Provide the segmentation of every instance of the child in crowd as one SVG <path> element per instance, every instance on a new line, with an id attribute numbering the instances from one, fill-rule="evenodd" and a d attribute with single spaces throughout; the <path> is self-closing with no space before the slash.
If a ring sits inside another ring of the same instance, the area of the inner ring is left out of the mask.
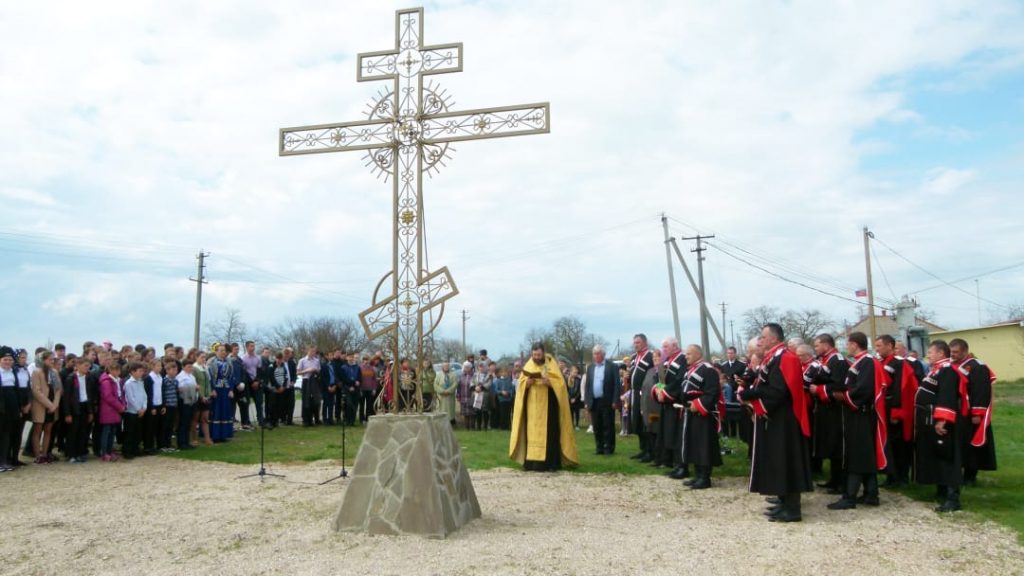
<path id="1" fill-rule="evenodd" d="M 177 421 L 179 400 L 178 393 L 178 387 L 179 363 L 172 359 L 164 362 L 163 366 L 165 375 L 162 379 L 162 386 L 163 408 L 158 445 L 160 450 L 165 453 L 169 453 L 178 451 L 171 445 L 172 433 L 174 432 Z"/>
<path id="2" fill-rule="evenodd" d="M 129 365 L 129 377 L 124 384 L 124 393 L 126 404 L 126 410 L 124 414 L 124 440 L 122 448 L 122 454 L 125 459 L 132 459 L 141 455 L 140 446 L 141 437 L 147 415 L 148 398 L 144 380 L 147 369 L 145 365 L 140 362 L 136 362 Z"/>
<path id="3" fill-rule="evenodd" d="M 147 409 L 148 411 L 142 422 L 142 441 L 144 454 L 149 455 L 155 454 L 157 450 L 165 448 L 161 443 L 161 435 L 163 424 L 166 414 L 166 408 L 163 402 L 163 377 L 161 373 L 162 365 L 158 360 L 143 358 L 142 361 L 149 370 L 143 379 L 148 400 Z"/>
<path id="4" fill-rule="evenodd" d="M 101 374 L 99 382 L 100 395 L 99 418 L 101 425 L 100 455 L 103 462 L 110 462 L 118 459 L 113 451 L 114 440 L 121 423 L 122 415 L 126 409 L 123 389 L 119 377 L 121 368 L 116 361 L 109 361 L 103 374 Z"/>
<path id="5" fill-rule="evenodd" d="M 206 367 L 208 356 L 205 352 L 201 352 L 197 355 L 193 368 L 193 375 L 197 384 L 197 401 L 190 432 L 192 444 L 198 445 L 198 434 L 197 430 L 201 429 L 205 446 L 213 446 L 210 431 L 209 416 L 212 404 L 212 390 L 209 373 Z"/>
<path id="6" fill-rule="evenodd" d="M 193 413 L 198 397 L 197 381 L 192 375 L 194 363 L 192 359 L 186 357 L 182 363 L 182 371 L 177 376 L 178 407 L 177 446 L 178 450 L 189 450 L 195 448 L 191 440 L 191 434 L 195 429 L 193 422 Z"/>

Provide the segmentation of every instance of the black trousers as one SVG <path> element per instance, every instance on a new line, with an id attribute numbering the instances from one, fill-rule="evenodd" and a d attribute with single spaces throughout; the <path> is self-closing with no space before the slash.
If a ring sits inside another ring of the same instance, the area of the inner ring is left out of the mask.
<path id="1" fill-rule="evenodd" d="M 176 430 L 178 411 L 177 406 L 167 406 L 166 413 L 162 416 L 160 426 L 160 435 L 158 441 L 158 447 L 162 449 L 171 447 L 172 437 Z"/>
<path id="2" fill-rule="evenodd" d="M 0 408 L 0 465 L 11 464 L 17 460 L 17 453 L 19 449 L 23 424 L 16 390 L 12 387 L 0 388 L 0 403 L 4 403 Z"/>
<path id="3" fill-rule="evenodd" d="M 616 436 L 615 429 L 615 413 L 611 399 L 605 398 L 597 398 L 593 400 L 590 409 L 597 452 L 602 453 L 610 454 L 614 453 Z"/>
<path id="4" fill-rule="evenodd" d="M 374 401 L 376 394 L 376 390 L 367 390 L 365 389 L 360 391 L 359 416 L 360 420 L 365 423 L 369 417 L 374 415 Z"/>
<path id="5" fill-rule="evenodd" d="M 335 406 L 336 402 L 340 402 L 340 395 L 336 388 L 334 392 L 331 391 L 325 387 L 321 392 L 323 400 L 321 407 L 321 416 L 323 421 L 327 424 L 332 424 L 335 420 L 336 408 Z"/>
<path id="6" fill-rule="evenodd" d="M 288 424 L 292 424 L 296 400 L 294 387 L 288 387 L 283 394 L 284 401 L 282 405 L 284 421 Z"/>
<path id="7" fill-rule="evenodd" d="M 72 415 L 72 422 L 66 425 L 67 435 L 64 453 L 68 458 L 79 457 L 83 457 L 88 455 L 88 442 L 91 425 L 86 414 Z"/>
<path id="8" fill-rule="evenodd" d="M 132 458 L 140 455 L 140 441 L 143 433 L 146 420 L 150 420 L 153 418 L 140 418 L 137 413 L 130 412 L 126 412 L 123 417 L 124 433 L 124 437 L 122 445 L 122 455 L 128 458 Z"/>
<path id="9" fill-rule="evenodd" d="M 147 411 L 145 416 L 141 422 L 142 426 L 141 435 L 143 449 L 147 451 L 153 450 L 159 446 L 159 438 L 161 430 L 163 417 L 160 413 L 162 406 Z"/>

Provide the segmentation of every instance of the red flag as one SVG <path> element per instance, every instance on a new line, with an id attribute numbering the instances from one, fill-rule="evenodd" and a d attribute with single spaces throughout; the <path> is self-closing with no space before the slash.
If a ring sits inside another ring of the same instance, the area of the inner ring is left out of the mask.
<path id="1" fill-rule="evenodd" d="M 867 297 L 867 290 L 865 289 L 859 289 L 855 291 L 855 297 Z"/>

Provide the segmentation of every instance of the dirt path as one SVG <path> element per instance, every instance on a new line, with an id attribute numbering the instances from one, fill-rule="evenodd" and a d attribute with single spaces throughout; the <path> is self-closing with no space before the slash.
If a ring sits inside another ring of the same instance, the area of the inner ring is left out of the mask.
<path id="1" fill-rule="evenodd" d="M 331 533 L 328 528 L 346 487 L 342 480 L 322 487 L 293 483 L 319 481 L 338 473 L 334 465 L 275 466 L 288 480 L 235 480 L 236 476 L 254 471 L 255 467 L 186 462 L 164 458 L 146 458 L 132 463 L 36 466 L 0 476 L 0 574 L 215 574 L 219 576 L 267 574 L 546 574 L 812 574 L 1024 574 L 1024 552 L 1011 532 L 993 524 L 938 517 L 923 504 L 886 494 L 881 508 L 842 513 L 825 511 L 826 495 L 807 496 L 803 524 L 773 525 L 762 518 L 763 498 L 746 493 L 740 479 L 720 481 L 713 489 L 694 494 L 667 478 L 561 474 L 548 476 L 502 470 L 472 474 L 485 516 L 444 541 Z"/>

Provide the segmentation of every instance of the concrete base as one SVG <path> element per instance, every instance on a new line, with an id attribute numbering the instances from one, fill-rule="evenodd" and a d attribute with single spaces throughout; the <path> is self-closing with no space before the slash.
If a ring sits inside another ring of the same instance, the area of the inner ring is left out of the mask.
<path id="1" fill-rule="evenodd" d="M 334 523 L 335 530 L 361 532 L 372 534 L 412 534 L 434 538 L 444 538 L 470 521 L 481 516 L 479 504 L 458 445 L 446 414 L 416 414 L 412 415 L 385 415 L 371 417 L 354 465 L 345 497 Z"/>

